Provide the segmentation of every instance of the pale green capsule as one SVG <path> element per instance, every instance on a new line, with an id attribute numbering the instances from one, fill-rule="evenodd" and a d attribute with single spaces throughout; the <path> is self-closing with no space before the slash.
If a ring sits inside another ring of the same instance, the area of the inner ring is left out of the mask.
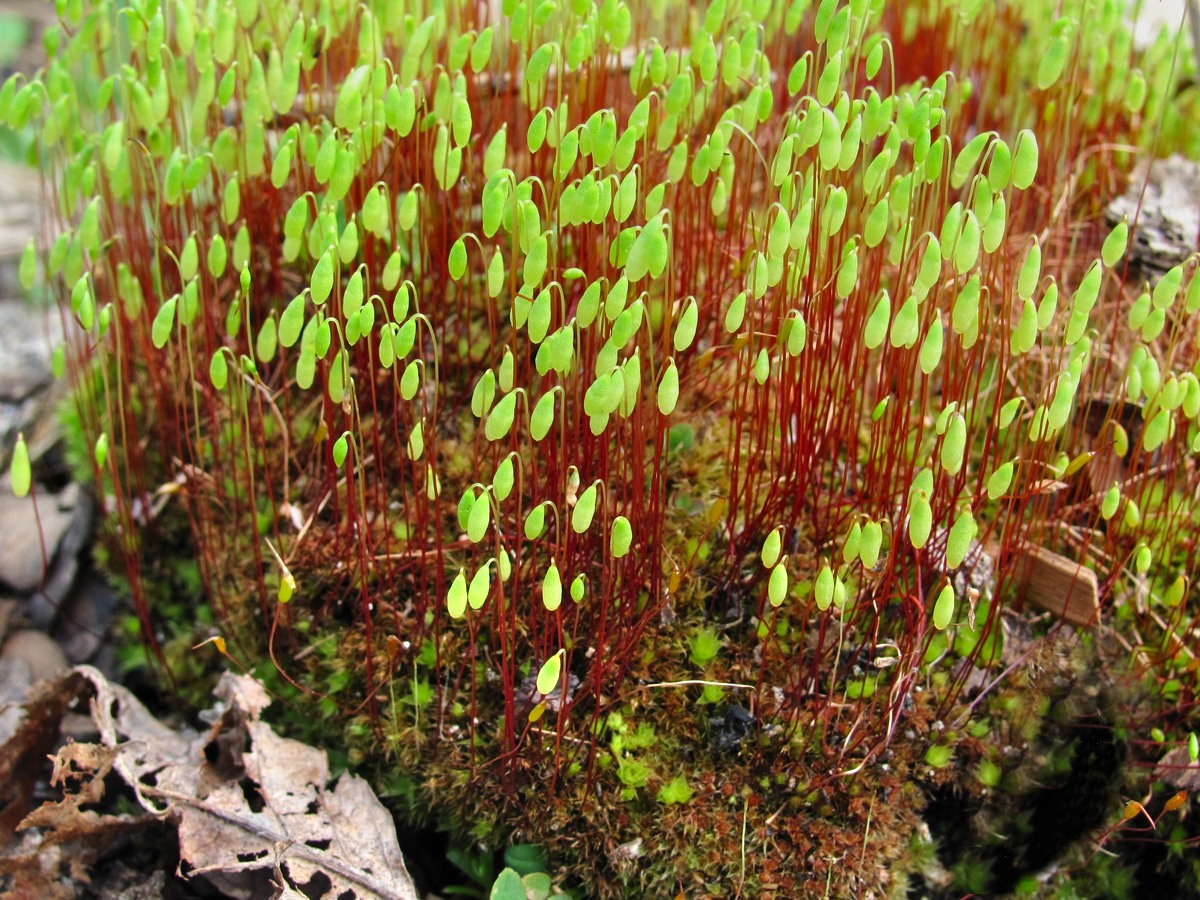
<path id="1" fill-rule="evenodd" d="M 922 490 L 918 490 L 913 497 L 910 506 L 908 526 L 908 534 L 911 545 L 916 549 L 922 549 L 927 542 L 932 530 L 932 510 L 926 492 Z"/>
<path id="2" fill-rule="evenodd" d="M 557 688 L 561 679 L 562 661 L 565 651 L 560 649 L 556 654 L 548 659 L 540 669 L 536 681 L 536 686 L 539 693 L 543 695 L 549 695 Z"/>
<path id="3" fill-rule="evenodd" d="M 1147 545 L 1141 544 L 1135 556 L 1135 569 L 1138 574 L 1145 574 L 1149 569 L 1153 561 L 1153 553 Z"/>
<path id="4" fill-rule="evenodd" d="M 1041 273 L 1041 250 L 1040 245 L 1036 239 L 1031 244 L 1027 252 L 1018 278 L 1017 291 L 1019 297 L 1023 300 L 1028 300 L 1032 297 Z"/>
<path id="5" fill-rule="evenodd" d="M 534 507 L 527 515 L 523 524 L 523 528 L 524 534 L 527 540 L 533 541 L 538 539 L 544 531 L 545 525 L 545 514 L 547 503 L 544 502 Z"/>
<path id="6" fill-rule="evenodd" d="M 408 440 L 407 449 L 409 458 L 415 461 L 420 459 L 423 454 L 424 445 L 423 438 L 423 423 L 418 421 L 410 433 Z"/>
<path id="7" fill-rule="evenodd" d="M 1036 342 L 1038 332 L 1037 311 L 1031 299 L 1024 299 L 1022 313 L 1017 326 L 1012 333 L 1011 346 L 1014 355 L 1022 355 L 1029 352 Z"/>
<path id="8" fill-rule="evenodd" d="M 987 216 L 982 235 L 982 245 L 985 252 L 990 254 L 996 251 L 1002 242 L 1005 235 L 1006 223 L 1006 202 L 1003 193 L 995 195 L 990 211 Z"/>
<path id="9" fill-rule="evenodd" d="M 467 525 L 466 530 L 468 538 L 474 543 L 479 543 L 486 534 L 491 522 L 491 506 L 486 494 L 476 498 L 475 502 L 471 506 L 467 519 Z"/>
<path id="10" fill-rule="evenodd" d="M 951 186 L 956 189 L 961 188 L 966 182 L 983 152 L 988 142 L 993 136 L 994 132 L 985 132 L 975 136 L 965 145 L 956 158 L 951 171 Z"/>
<path id="11" fill-rule="evenodd" d="M 541 396 L 535 405 L 530 417 L 530 436 L 535 441 L 540 441 L 545 438 L 553 424 L 554 416 L 554 391 L 550 390 Z"/>
<path id="12" fill-rule="evenodd" d="M 858 276 L 858 255 L 855 240 L 851 239 L 847 246 L 838 274 L 835 287 L 836 293 L 839 299 L 847 299 L 856 287 Z"/>
<path id="13" fill-rule="evenodd" d="M 863 529 L 861 523 L 855 521 L 845 539 L 842 552 L 843 560 L 847 564 L 859 557 Z"/>
<path id="14" fill-rule="evenodd" d="M 876 521 L 869 521 L 862 529 L 859 550 L 859 558 L 863 566 L 869 570 L 874 569 L 878 561 L 882 543 L 882 525 Z"/>
<path id="15" fill-rule="evenodd" d="M 772 569 L 768 585 L 768 599 L 772 606 L 777 608 L 781 605 L 786 597 L 788 585 L 788 579 L 785 562 L 780 562 Z"/>
<path id="16" fill-rule="evenodd" d="M 468 590 L 468 604 L 471 609 L 477 610 L 481 609 L 490 594 L 491 584 L 490 571 L 491 565 L 490 561 L 477 570 L 470 583 Z"/>
<path id="17" fill-rule="evenodd" d="M 1153 289 L 1152 300 L 1155 310 L 1167 310 L 1173 305 L 1182 281 L 1183 269 L 1182 265 L 1176 265 L 1166 272 L 1159 280 Z"/>
<path id="18" fill-rule="evenodd" d="M 950 417 L 943 440 L 939 458 L 943 469 L 950 475 L 955 475 L 962 469 L 966 440 L 966 427 L 965 418 L 956 411 Z"/>
<path id="19" fill-rule="evenodd" d="M 965 215 L 954 253 L 955 270 L 960 276 L 974 267 L 978 257 L 980 246 L 980 232 L 977 220 L 973 211 L 968 210 Z"/>
<path id="20" fill-rule="evenodd" d="M 571 524 L 573 530 L 577 533 L 584 533 L 590 526 L 595 512 L 597 500 L 597 486 L 594 482 L 580 494 L 572 511 Z"/>
<path id="21" fill-rule="evenodd" d="M 1110 232 L 1103 243 L 1101 253 L 1101 259 L 1104 266 L 1110 269 L 1114 267 L 1124 255 L 1127 247 L 1128 237 L 1128 222 L 1124 217 Z"/>
<path id="22" fill-rule="evenodd" d="M 764 568 L 772 568 L 777 564 L 781 556 L 782 542 L 782 528 L 778 527 L 769 532 L 764 541 L 759 554 Z"/>
<path id="23" fill-rule="evenodd" d="M 1017 189 L 1025 190 L 1032 184 L 1037 174 L 1039 151 L 1036 137 L 1030 129 L 1022 129 L 1018 134 L 1016 140 L 1016 149 L 1013 161 L 1012 176 L 1012 183 Z"/>
<path id="24" fill-rule="evenodd" d="M 1061 76 L 1068 58 L 1070 47 L 1068 35 L 1060 34 L 1053 38 L 1041 57 L 1037 68 L 1035 82 L 1039 90 L 1047 90 L 1057 82 Z"/>
<path id="25" fill-rule="evenodd" d="M 493 493 L 497 500 L 502 502 L 510 495 L 515 483 L 515 471 L 513 461 L 513 454 L 505 457 L 497 468 L 492 481 Z"/>
<path id="26" fill-rule="evenodd" d="M 513 422 L 516 406 L 516 392 L 510 392 L 503 397 L 489 414 L 485 424 L 485 435 L 489 441 L 499 441 L 508 434 Z"/>
<path id="27" fill-rule="evenodd" d="M 794 357 L 798 356 L 803 350 L 806 342 L 807 332 L 807 325 L 801 314 L 797 311 L 793 311 L 794 315 L 789 316 L 792 325 L 788 331 L 786 344 L 787 352 Z M 1200 391 L 1197 396 L 1200 397 Z"/>
<path id="28" fill-rule="evenodd" d="M 939 593 L 934 604 L 932 619 L 935 629 L 942 631 L 949 625 L 953 617 L 955 605 L 955 599 L 953 589 L 950 584 L 946 584 Z"/>
<path id="29" fill-rule="evenodd" d="M 691 342 L 696 338 L 696 325 L 700 312 L 693 295 L 684 301 L 683 309 L 680 313 L 672 341 L 672 345 L 678 354 L 691 347 Z"/>
<path id="30" fill-rule="evenodd" d="M 744 319 L 747 299 L 747 292 L 743 290 L 732 301 L 724 319 L 724 326 L 726 331 L 731 334 L 736 333 L 741 326 Z M 765 265 L 764 268 L 763 266 L 765 280 Z"/>
<path id="31" fill-rule="evenodd" d="M 928 233 L 928 239 L 919 270 L 913 284 L 913 292 L 918 300 L 923 300 L 930 290 L 937 282 L 940 276 L 942 260 L 940 243 L 935 235 Z"/>
<path id="32" fill-rule="evenodd" d="M 628 553 L 632 543 L 632 529 L 629 520 L 623 516 L 618 516 L 613 519 L 610 538 L 610 552 L 614 558 L 622 558 Z"/>
<path id="33" fill-rule="evenodd" d="M 864 244 L 869 248 L 874 248 L 880 244 L 885 236 L 889 218 L 889 199 L 887 194 L 875 204 L 864 226 L 863 237 Z"/>
<path id="34" fill-rule="evenodd" d="M 754 377 L 757 383 L 761 386 L 765 384 L 770 374 L 770 357 L 766 348 L 762 348 L 757 355 L 754 368 Z"/>
<path id="35" fill-rule="evenodd" d="M 1014 461 L 1009 461 L 997 468 L 989 478 L 986 487 L 987 497 L 992 500 L 997 500 L 1007 492 L 1011 483 L 1014 472 Z"/>
<path id="36" fill-rule="evenodd" d="M 463 616 L 467 607 L 468 597 L 468 589 L 465 574 L 465 569 L 461 568 L 459 572 L 452 582 L 447 595 L 447 608 L 451 618 L 457 619 Z"/>
<path id="37" fill-rule="evenodd" d="M 833 573 L 827 562 L 819 572 L 814 585 L 814 600 L 819 610 L 823 612 L 829 609 L 832 603 L 835 590 L 835 581 Z"/>
<path id="38" fill-rule="evenodd" d="M 556 564 L 552 561 L 544 576 L 541 589 L 542 601 L 546 610 L 553 612 L 560 607 L 562 598 L 562 590 L 561 577 Z"/>
<path id="39" fill-rule="evenodd" d="M 1172 422 L 1171 413 L 1166 409 L 1160 409 L 1150 420 L 1145 427 L 1142 436 L 1143 447 L 1148 452 L 1152 452 L 1158 449 L 1169 436 Z"/>
<path id="40" fill-rule="evenodd" d="M 883 289 L 880 293 L 875 308 L 864 327 L 864 333 L 863 338 L 865 346 L 869 349 L 875 349 L 881 345 L 886 337 L 891 319 L 891 310 L 890 297 L 887 290 Z"/>
<path id="41" fill-rule="evenodd" d="M 1057 283 L 1052 280 L 1046 289 L 1036 311 L 1036 327 L 1038 331 L 1042 331 L 1049 327 L 1055 316 L 1058 304 L 1058 290 Z"/>
<path id="42" fill-rule="evenodd" d="M 670 359 L 661 379 L 657 391 L 657 404 L 660 414 L 667 416 L 672 414 L 677 404 L 679 392 L 679 383 L 678 372 L 674 358 Z"/>
<path id="43" fill-rule="evenodd" d="M 946 555 L 946 567 L 948 571 L 958 568 L 965 560 L 976 531 L 976 523 L 969 510 L 964 510 L 956 519 L 951 528 L 947 538 Z"/>
<path id="44" fill-rule="evenodd" d="M 914 345 L 919 334 L 919 308 L 917 298 L 915 294 L 909 297 L 896 313 L 890 332 L 890 343 L 894 348 L 910 347 Z"/>
<path id="45" fill-rule="evenodd" d="M 951 320 L 952 327 L 957 334 L 962 335 L 966 334 L 978 319 L 980 300 L 980 279 L 978 275 L 973 275 L 964 285 L 958 294 L 952 309 Z"/>
<path id="46" fill-rule="evenodd" d="M 923 374 L 931 375 L 941 361 L 943 350 L 943 328 L 940 316 L 934 315 L 921 347 L 919 358 L 919 364 Z"/>
<path id="47" fill-rule="evenodd" d="M 1118 485 L 1115 482 L 1105 495 L 1101 505 L 1101 517 L 1105 520 L 1111 519 L 1118 509 L 1121 498 L 1121 493 Z"/>

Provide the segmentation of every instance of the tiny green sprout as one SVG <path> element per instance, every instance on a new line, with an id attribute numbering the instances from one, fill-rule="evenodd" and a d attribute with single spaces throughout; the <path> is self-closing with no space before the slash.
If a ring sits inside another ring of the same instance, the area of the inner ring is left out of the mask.
<path id="1" fill-rule="evenodd" d="M 828 610 L 833 602 L 836 587 L 834 575 L 827 561 L 822 567 L 815 581 L 813 594 L 815 602 L 819 610 L 823 612 Z"/>
<path id="2" fill-rule="evenodd" d="M 465 573 L 465 568 L 461 568 L 453 580 L 447 594 L 447 609 L 450 616 L 455 619 L 461 618 L 464 614 L 468 603 L 468 588 Z"/>
<path id="3" fill-rule="evenodd" d="M 477 570 L 471 580 L 468 590 L 468 603 L 471 609 L 476 610 L 481 609 L 490 594 L 491 586 L 490 570 L 491 566 L 491 559 Z"/>
<path id="4" fill-rule="evenodd" d="M 1012 481 L 1014 470 L 1014 460 L 1010 460 L 997 468 L 989 478 L 986 487 L 987 496 L 991 500 L 997 500 L 1007 492 Z"/>
<path id="5" fill-rule="evenodd" d="M 787 593 L 788 579 L 786 568 L 786 556 L 771 570 L 768 586 L 768 599 L 772 606 L 777 608 L 782 605 Z"/>
<path id="6" fill-rule="evenodd" d="M 13 449 L 10 467 L 10 481 L 13 494 L 20 499 L 29 494 L 32 484 L 32 472 L 29 452 L 23 433 L 18 433 L 17 439 Z"/>
<path id="7" fill-rule="evenodd" d="M 913 496 L 910 507 L 908 525 L 908 534 L 911 545 L 916 549 L 920 549 L 924 547 L 930 536 L 932 528 L 932 509 L 925 490 L 917 490 Z"/>
<path id="8" fill-rule="evenodd" d="M 963 510 L 952 525 L 947 538 L 945 562 L 947 570 L 957 569 L 965 560 L 976 531 L 976 524 L 974 518 L 969 510 Z"/>
<path id="9" fill-rule="evenodd" d="M 614 558 L 622 558 L 629 552 L 632 542 L 632 529 L 630 521 L 624 515 L 619 515 L 614 518 L 611 526 L 610 543 L 610 552 Z"/>
<path id="10" fill-rule="evenodd" d="M 563 659 L 565 655 L 565 650 L 561 649 L 541 666 L 536 679 L 536 686 L 539 693 L 543 695 L 549 695 L 558 687 L 561 677 Z"/>
<path id="11" fill-rule="evenodd" d="M 942 587 L 935 601 L 932 620 L 936 630 L 942 631 L 949 625 L 953 617 L 955 602 L 954 592 L 951 584 L 947 584 Z"/>
<path id="12" fill-rule="evenodd" d="M 780 558 L 782 546 L 782 526 L 778 526 L 769 532 L 763 543 L 760 553 L 761 560 L 764 568 L 771 568 L 775 566 Z"/>
<path id="13" fill-rule="evenodd" d="M 1104 266 L 1111 269 L 1117 264 L 1124 255 L 1127 247 L 1128 235 L 1128 223 L 1126 218 L 1122 218 L 1121 222 L 1114 226 L 1103 243 L 1101 253 L 1101 259 Z"/>

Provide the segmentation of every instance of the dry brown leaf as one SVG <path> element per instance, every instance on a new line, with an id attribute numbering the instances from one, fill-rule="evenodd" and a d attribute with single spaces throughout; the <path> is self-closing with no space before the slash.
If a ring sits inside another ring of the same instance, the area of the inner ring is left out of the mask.
<path id="1" fill-rule="evenodd" d="M 156 720 L 128 690 L 110 683 L 96 669 L 82 665 L 75 670 L 95 691 L 90 710 L 100 735 L 100 745 L 68 744 L 55 760 L 55 779 L 81 781 L 83 791 L 34 812 L 28 821 L 45 828 L 52 843 L 55 829 L 101 828 L 117 824 L 79 806 L 98 801 L 105 773 L 115 770 L 148 812 L 178 822 L 181 859 L 192 875 L 203 874 L 230 897 L 258 897 L 271 890 L 301 890 L 309 897 L 416 899 L 416 892 L 402 859 L 392 818 L 363 779 L 344 773 L 332 786 L 325 752 L 277 735 L 259 716 L 271 700 L 262 685 L 248 676 L 225 675 L 218 686 L 219 718 L 208 734 L 172 730 Z M 216 749 L 214 764 L 206 757 L 207 748 Z"/>

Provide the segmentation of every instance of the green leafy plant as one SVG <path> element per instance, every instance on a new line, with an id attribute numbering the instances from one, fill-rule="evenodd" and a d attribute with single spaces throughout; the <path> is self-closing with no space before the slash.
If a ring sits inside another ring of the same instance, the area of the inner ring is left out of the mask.
<path id="1" fill-rule="evenodd" d="M 791 771 L 816 799 L 885 754 L 906 715 L 927 725 L 961 707 L 965 665 L 988 669 L 1001 656 L 1000 618 L 1016 585 L 1011 562 L 1030 541 L 1094 567 L 1144 680 L 1172 697 L 1138 724 L 1178 732 L 1194 705 L 1197 666 L 1184 640 L 1197 615 L 1191 588 L 1200 394 L 1195 330 L 1200 281 L 1190 258 L 1145 291 L 1129 277 L 1129 223 L 1110 228 L 1096 216 L 1141 147 L 1194 150 L 1195 88 L 1172 95 L 1173 49 L 1164 43 L 1135 54 L 1117 3 L 1023 4 L 717 0 L 695 15 L 686 4 L 505 0 L 495 21 L 477 4 L 216 3 L 61 3 L 50 64 L 37 80 L 13 75 L 0 89 L 0 121 L 35 130 L 61 232 L 39 255 L 70 327 L 67 371 L 103 387 L 81 393 L 80 421 L 111 508 L 106 534 L 152 648 L 171 609 L 143 588 L 160 534 L 187 528 L 214 623 L 230 657 L 250 666 L 269 658 L 283 685 L 344 726 L 353 758 L 384 757 L 423 773 L 430 796 L 449 791 L 483 831 L 594 805 L 602 781 L 636 807 L 660 766 L 602 745 L 610 715 L 640 703 L 660 716 L 649 732 L 689 727 L 667 695 L 692 688 L 706 701 L 737 690 L 754 711 L 753 752 Z M 600 893 L 619 893 L 636 868 L 586 849 L 573 818 L 557 848 L 589 861 Z M 733 787 L 741 846 L 776 822 Z M 663 891 L 679 858 L 663 843 L 643 891 Z M 663 787 L 671 816 L 700 816 L 678 787 Z M 977 594 L 983 557 L 996 561 L 997 583 Z M 680 670 L 679 630 L 704 686 Z M 862 858 L 837 870 L 847 885 L 868 875 Z M 799 875 L 772 873 L 786 893 Z"/>

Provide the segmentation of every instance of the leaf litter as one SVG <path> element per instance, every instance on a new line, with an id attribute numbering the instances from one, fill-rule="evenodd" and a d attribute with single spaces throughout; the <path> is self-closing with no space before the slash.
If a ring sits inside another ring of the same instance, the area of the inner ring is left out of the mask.
<path id="1" fill-rule="evenodd" d="M 87 882 L 86 866 L 125 834 L 166 822 L 178 829 L 180 875 L 203 877 L 228 897 L 336 897 L 340 900 L 416 900 L 416 891 L 401 855 L 392 818 L 364 779 L 345 772 L 333 782 L 326 752 L 276 734 L 260 716 L 271 700 L 263 685 L 251 677 L 224 673 L 214 692 L 218 700 L 207 732 L 170 728 L 154 717 L 132 693 L 87 665 L 35 686 L 0 748 L 0 877 L 9 876 L 15 895 L 63 896 L 63 877 Z M 50 786 L 62 795 L 31 810 L 34 783 L 56 744 L 70 708 L 87 699 L 94 742 L 66 741 L 51 757 Z M 128 789 L 135 804 L 121 804 L 110 795 L 118 788 Z"/>

